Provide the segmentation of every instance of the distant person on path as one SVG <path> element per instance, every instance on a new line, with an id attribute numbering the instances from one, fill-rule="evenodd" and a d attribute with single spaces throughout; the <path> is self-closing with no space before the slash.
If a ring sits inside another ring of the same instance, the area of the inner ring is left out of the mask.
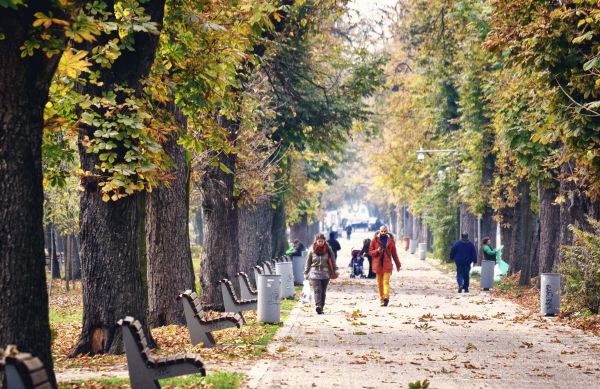
<path id="1" fill-rule="evenodd" d="M 324 314 L 323 309 L 325 304 L 326 294 L 326 290 L 333 271 L 337 273 L 337 267 L 333 250 L 329 246 L 326 242 L 324 234 L 317 234 L 313 245 L 306 262 L 304 273 L 305 279 L 309 280 L 311 287 L 313 290 L 317 314 Z M 332 258 L 333 270 L 329 265 L 329 258 Z"/>
<path id="2" fill-rule="evenodd" d="M 351 224 L 348 224 L 345 229 L 347 237 L 347 240 L 350 240 L 353 229 Z"/>
<path id="3" fill-rule="evenodd" d="M 331 231 L 329 235 L 329 239 L 327 242 L 329 246 L 333 251 L 335 259 L 337 259 L 337 255 L 340 250 L 341 250 L 341 246 L 339 242 L 337 241 L 336 236 L 337 232 L 336 232 Z"/>
<path id="4" fill-rule="evenodd" d="M 338 227 L 337 223 L 334 222 L 332 225 L 331 232 L 334 233 L 334 238 L 337 239 L 338 237 Z"/>
<path id="5" fill-rule="evenodd" d="M 468 294 L 469 290 L 470 272 L 471 264 L 477 262 L 477 252 L 474 244 L 469 240 L 468 233 L 462 233 L 461 239 L 455 242 L 450 251 L 450 259 L 456 262 L 458 293 L 462 293 L 463 291 Z"/>
<path id="6" fill-rule="evenodd" d="M 361 254 L 367 258 L 369 265 L 369 269 L 368 273 L 367 278 L 372 279 L 376 278 L 376 274 L 373 272 L 372 261 L 372 257 L 369 253 L 369 249 L 371 241 L 371 239 L 366 238 L 363 242 L 363 247 L 361 251 Z"/>
<path id="7" fill-rule="evenodd" d="M 389 302 L 390 286 L 390 279 L 393 269 L 392 258 L 395 263 L 397 271 L 400 271 L 401 265 L 397 253 L 393 237 L 388 231 L 387 226 L 383 225 L 376 234 L 369 247 L 369 253 L 372 257 L 373 270 L 376 274 L 381 306 L 387 306 Z"/>

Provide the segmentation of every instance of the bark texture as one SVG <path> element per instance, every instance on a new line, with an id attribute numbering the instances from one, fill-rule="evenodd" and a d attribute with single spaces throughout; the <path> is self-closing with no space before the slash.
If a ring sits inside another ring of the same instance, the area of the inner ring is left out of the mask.
<path id="1" fill-rule="evenodd" d="M 203 195 L 203 211 L 205 218 L 204 249 L 205 255 L 201 265 L 201 271 L 202 299 L 205 304 L 211 305 L 215 308 L 221 308 L 223 304 L 220 288 L 218 281 L 224 278 L 233 279 L 238 270 L 239 246 L 238 239 L 238 217 L 237 200 L 234 194 L 234 185 L 236 158 L 235 154 L 221 153 L 211 157 L 219 159 L 216 166 L 210 165 L 205 172 L 201 184 Z M 221 116 L 218 123 L 227 130 L 229 141 L 235 142 L 239 124 L 234 121 L 230 121 Z M 229 172 L 222 169 L 220 165 L 224 166 Z"/>
<path id="2" fill-rule="evenodd" d="M 537 216 L 531 211 L 531 198 L 529 185 L 527 181 L 523 180 L 518 183 L 517 190 L 519 199 L 514 208 L 514 218 L 510 228 L 511 238 L 510 252 L 509 273 L 513 274 L 521 271 L 520 281 L 521 285 L 528 285 L 532 274 L 531 269 L 537 250 L 538 223 Z"/>
<path id="3" fill-rule="evenodd" d="M 254 279 L 254 273 L 252 269 L 258 262 L 271 258 L 272 248 L 272 236 L 271 236 L 273 217 L 272 216 L 271 204 L 269 200 L 265 200 L 256 205 L 245 205 L 239 208 L 239 227 L 238 231 L 239 249 L 239 270 L 247 273 L 252 280 Z"/>
<path id="4" fill-rule="evenodd" d="M 97 180 L 92 176 L 82 181 L 83 190 L 80 201 L 80 234 L 84 312 L 81 337 L 72 354 L 87 353 L 123 353 L 122 333 L 116 325 L 116 321 L 126 316 L 132 316 L 140 321 L 151 347 L 154 343 L 147 326 L 147 290 L 144 282 L 145 270 L 143 218 L 145 195 L 138 193 L 116 201 L 103 202 Z M 104 84 L 100 87 L 89 84 L 81 88 L 83 92 L 97 96 L 113 88 L 116 84 L 128 86 L 141 94 L 142 80 L 149 74 L 158 43 L 158 36 L 140 32 L 134 35 L 133 50 L 124 50 L 110 69 L 99 69 Z M 162 25 L 164 10 L 164 0 L 152 0 L 144 3 L 144 9 L 152 21 Z M 98 155 L 93 153 L 87 153 L 84 145 L 80 142 L 80 157 L 82 170 L 97 173 Z M 79 137 L 94 137 L 95 128 L 84 126 Z M 113 10 L 114 1 L 107 1 L 107 10 Z M 104 35 L 102 39 L 107 40 L 113 37 Z M 90 50 L 89 45 L 83 45 L 83 49 Z M 125 151 L 117 149 L 118 154 Z"/>
<path id="5" fill-rule="evenodd" d="M 573 234 L 568 227 L 572 225 L 580 229 L 589 230 L 590 226 L 586 218 L 591 217 L 595 219 L 600 219 L 600 201 L 593 201 L 586 197 L 584 193 L 577 187 L 575 182 L 564 179 L 573 174 L 572 171 L 573 162 L 565 163 L 561 166 L 561 173 L 564 178 L 560 180 L 559 193 L 564 199 L 560 204 L 560 245 L 569 245 L 573 243 Z M 562 260 L 560 254 L 555 262 L 554 269 L 558 266 Z"/>
<path id="6" fill-rule="evenodd" d="M 298 239 L 305 245 L 309 245 L 313 240 L 311 234 L 312 231 L 309 228 L 309 223 L 307 215 L 302 215 L 299 222 L 295 224 L 290 225 L 290 240 Z M 343 231 L 339 231 L 340 234 L 343 235 Z"/>
<path id="7" fill-rule="evenodd" d="M 539 273 L 547 273 L 555 270 L 555 263 L 558 263 L 560 240 L 560 206 L 554 203 L 558 192 L 557 187 L 552 184 L 540 187 L 540 213 L 539 217 L 540 223 L 540 236 L 538 256 L 539 269 Z"/>
<path id="8" fill-rule="evenodd" d="M 272 253 L 271 257 L 276 257 L 284 254 L 287 248 L 286 227 L 286 221 L 285 210 L 284 205 L 282 201 L 278 201 L 275 208 L 272 212 L 273 221 L 272 226 Z"/>
<path id="9" fill-rule="evenodd" d="M 33 56 L 22 58 L 20 47 L 28 39 L 35 12 L 48 13 L 52 2 L 32 2 L 26 7 L 20 7 L 16 10 L 0 7 L 0 32 L 5 36 L 0 41 L 0 221 L 0 338 L 0 345 L 16 344 L 21 351 L 29 352 L 41 359 L 45 365 L 51 382 L 55 384 L 50 348 L 50 334 L 45 269 L 43 219 L 43 201 L 41 151 L 44 107 L 47 101 L 50 83 L 60 56 L 49 58 L 39 49 Z"/>
<path id="10" fill-rule="evenodd" d="M 146 211 L 146 236 L 147 270 L 149 317 L 150 324 L 155 327 L 171 324 L 185 324 L 183 313 L 183 305 L 175 300 L 179 293 L 188 289 L 195 290 L 195 280 L 191 255 L 188 222 L 189 216 L 189 168 L 186 158 L 186 153 L 182 146 L 177 143 L 178 135 L 174 132 L 163 147 L 174 163 L 174 168 L 170 171 L 171 179 L 167 184 L 162 184 L 152 192 L 147 194 Z"/>

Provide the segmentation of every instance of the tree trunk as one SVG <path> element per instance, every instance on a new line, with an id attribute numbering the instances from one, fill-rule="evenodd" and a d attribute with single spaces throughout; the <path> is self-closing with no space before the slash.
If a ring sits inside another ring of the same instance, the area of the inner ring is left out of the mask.
<path id="1" fill-rule="evenodd" d="M 81 266 L 80 255 L 79 256 L 80 247 L 79 238 L 76 234 L 74 237 L 73 260 L 72 279 L 75 280 L 80 280 L 81 278 Z"/>
<path id="2" fill-rule="evenodd" d="M 511 240 L 509 270 L 510 275 L 521 271 L 520 282 L 521 286 L 530 284 L 532 260 L 536 253 L 537 235 L 538 231 L 537 224 L 537 217 L 531 210 L 531 200 L 529 187 L 529 183 L 525 180 L 521 180 L 517 187 L 519 199 L 514 208 L 514 219 L 511 228 Z"/>
<path id="3" fill-rule="evenodd" d="M 141 324 L 151 346 L 155 345 L 147 326 L 147 292 L 144 281 L 145 276 L 144 203 L 144 193 L 136 193 L 115 201 L 103 202 L 97 180 L 93 174 L 82 181 L 83 190 L 80 200 L 80 231 L 84 311 L 81 337 L 72 354 L 89 353 L 123 353 L 122 335 L 116 321 L 126 316 L 134 316 Z M 82 92 L 95 96 L 112 90 L 115 85 L 122 85 L 133 89 L 139 95 L 142 89 L 142 80 L 149 74 L 158 44 L 159 36 L 141 32 L 135 34 L 132 50 L 123 49 L 110 69 L 98 68 L 102 86 L 88 84 L 82 87 Z M 80 142 L 79 148 L 82 171 L 97 173 L 98 154 L 87 152 L 84 142 Z M 144 8 L 151 21 L 162 25 L 164 10 L 164 0 L 151 0 L 143 4 Z M 79 138 L 88 137 L 93 140 L 96 128 L 83 125 Z M 108 1 L 107 10 L 114 11 L 114 2 Z M 92 45 L 84 44 L 80 48 L 90 50 Z M 102 40 L 108 40 L 114 36 L 102 36 Z"/>
<path id="4" fill-rule="evenodd" d="M 396 235 L 398 234 L 398 208 L 394 205 L 392 205 L 390 211 L 390 224 L 391 232 Z"/>
<path id="5" fill-rule="evenodd" d="M 422 219 L 419 217 L 413 217 L 413 239 L 414 239 L 419 243 L 421 238 L 422 230 L 421 226 L 422 224 Z"/>
<path id="6" fill-rule="evenodd" d="M 81 196 L 80 230 L 83 296 L 83 325 L 81 337 L 72 354 L 91 353 L 91 354 L 106 353 L 119 354 L 123 352 L 122 334 L 115 322 L 126 316 L 132 316 L 141 322 L 146 332 L 146 336 L 150 336 L 146 323 L 147 308 L 145 302 L 146 291 L 143 286 L 139 254 L 138 208 L 137 204 L 140 194 L 134 194 L 115 202 L 103 202 L 99 193 L 91 191 L 89 183 Z"/>
<path id="7" fill-rule="evenodd" d="M 314 241 L 314 238 L 320 231 L 318 218 L 314 218 L 308 227 L 309 234 L 308 235 L 308 239 L 306 242 L 302 242 L 307 248 L 311 246 Z"/>
<path id="8" fill-rule="evenodd" d="M 66 238 L 65 250 L 64 254 L 65 260 L 65 280 L 66 290 L 68 291 L 70 290 L 71 268 L 72 244 L 71 246 L 72 241 L 71 236 L 72 235 L 67 235 Z"/>
<path id="9" fill-rule="evenodd" d="M 460 205 L 461 208 L 462 220 L 461 224 L 462 226 L 462 230 L 459 234 L 468 233 L 469 239 L 477 244 L 476 240 L 477 236 L 477 217 L 469 211 L 467 206 L 464 203 Z"/>
<path id="10" fill-rule="evenodd" d="M 540 236 L 538 257 L 539 269 L 539 274 L 551 272 L 555 270 L 555 263 L 558 263 L 560 243 L 560 206 L 556 205 L 554 202 L 558 193 L 556 186 L 552 184 L 540 187 Z"/>
<path id="11" fill-rule="evenodd" d="M 498 211 L 502 219 L 501 227 L 500 231 L 501 239 L 501 243 L 504 247 L 502 257 L 503 261 L 510 265 L 512 261 L 511 253 L 512 241 L 512 231 L 514 223 L 515 215 L 514 208 L 503 208 Z"/>
<path id="12" fill-rule="evenodd" d="M 236 156 L 232 153 L 228 154 L 222 152 L 217 155 L 213 152 L 209 158 L 217 158 L 218 162 L 217 166 L 210 165 L 205 172 L 201 184 L 203 195 L 203 200 L 202 204 L 205 218 L 205 244 L 204 249 L 205 255 L 201 265 L 202 300 L 206 304 L 212 305 L 216 308 L 222 308 L 222 297 L 218 281 L 224 278 L 232 280 L 238 271 L 239 261 L 238 226 L 238 217 L 237 200 L 234 194 Z M 235 142 L 239 125 L 236 121 L 232 121 L 220 116 L 219 125 L 227 130 L 229 142 Z"/>
<path id="13" fill-rule="evenodd" d="M 415 239 L 414 232 L 413 223 L 414 225 L 414 219 L 412 213 L 411 213 L 407 211 L 406 218 L 406 226 L 405 235 L 410 237 L 411 239 Z"/>
<path id="14" fill-rule="evenodd" d="M 271 257 L 276 257 L 284 254 L 287 248 L 286 226 L 285 207 L 283 201 L 277 201 L 275 209 L 272 210 L 272 215 L 273 219 L 271 237 L 272 235 L 272 253 Z M 306 245 L 308 243 L 302 242 Z"/>
<path id="15" fill-rule="evenodd" d="M 298 239 L 305 245 L 309 244 L 312 240 L 311 238 L 311 234 L 309 230 L 309 224 L 306 213 L 301 216 L 299 223 L 290 225 L 290 238 L 293 242 L 293 240 Z"/>
<path id="16" fill-rule="evenodd" d="M 195 240 L 195 244 L 200 246 L 204 244 L 204 218 L 202 210 L 202 207 L 198 207 L 195 213 L 194 214 L 194 220 Z"/>
<path id="17" fill-rule="evenodd" d="M 56 230 L 53 224 L 51 224 L 50 231 L 50 241 L 51 249 L 50 254 L 52 279 L 61 279 L 60 266 L 57 249 L 57 239 Z"/>
<path id="18" fill-rule="evenodd" d="M 573 235 L 568 226 L 573 225 L 579 229 L 590 230 L 589 224 L 586 217 L 591 217 L 596 219 L 600 219 L 600 201 L 592 201 L 583 194 L 573 181 L 569 181 L 563 178 L 560 182 L 559 193 L 564 199 L 560 204 L 560 246 L 573 244 Z M 565 163 L 561 166 L 561 174 L 567 177 L 572 175 L 571 166 L 573 162 Z M 554 269 L 562 262 L 562 258 L 560 254 L 555 258 Z"/>
<path id="19" fill-rule="evenodd" d="M 172 178 L 167 185 L 162 184 L 152 192 L 147 194 L 146 215 L 146 237 L 149 308 L 149 321 L 155 327 L 171 324 L 185 324 L 182 305 L 176 301 L 177 294 L 188 289 L 194 290 L 195 280 L 191 255 L 188 223 L 189 219 L 189 177 L 190 173 L 185 151 L 181 145 L 177 144 L 178 135 L 174 133 L 163 147 L 175 165 L 170 174 Z"/>
<path id="20" fill-rule="evenodd" d="M 239 208 L 239 227 L 238 231 L 239 251 L 239 270 L 247 273 L 250 278 L 254 280 L 254 273 L 252 269 L 259 261 L 271 258 L 272 248 L 272 235 L 271 237 L 273 219 L 270 200 L 265 200 L 256 205 L 245 205 Z"/>
<path id="21" fill-rule="evenodd" d="M 51 383 L 55 384 L 50 348 L 50 331 L 48 315 L 48 299 L 45 272 L 43 217 L 42 158 L 41 150 L 44 108 L 47 102 L 50 83 L 59 59 L 59 54 L 49 58 L 39 49 L 31 56 L 21 57 L 21 46 L 29 39 L 35 12 L 49 13 L 53 2 L 32 2 L 24 6 L 17 6 L 15 10 L 0 6 L 0 31 L 4 37 L 0 41 L 0 221 L 0 309 L 0 345 L 17 344 L 20 350 L 38 356 L 46 367 Z"/>

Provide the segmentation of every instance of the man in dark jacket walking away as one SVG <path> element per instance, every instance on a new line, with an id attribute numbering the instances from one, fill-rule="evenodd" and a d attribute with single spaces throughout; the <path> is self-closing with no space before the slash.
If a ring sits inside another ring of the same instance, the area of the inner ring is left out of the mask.
<path id="1" fill-rule="evenodd" d="M 337 260 L 338 251 L 342 250 L 341 249 L 341 244 L 337 241 L 336 236 L 337 232 L 336 232 L 331 231 L 329 235 L 329 240 L 327 240 L 327 243 L 334 253 L 335 260 L 336 258 Z"/>
<path id="2" fill-rule="evenodd" d="M 458 293 L 469 292 L 469 285 L 471 264 L 477 262 L 477 252 L 475 246 L 469 239 L 467 233 L 463 233 L 460 240 L 456 241 L 452 247 L 450 253 L 450 259 L 456 262 L 457 273 Z"/>

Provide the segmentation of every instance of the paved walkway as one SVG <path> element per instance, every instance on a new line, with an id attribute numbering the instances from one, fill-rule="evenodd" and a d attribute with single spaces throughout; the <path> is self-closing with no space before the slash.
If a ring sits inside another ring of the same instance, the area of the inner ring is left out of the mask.
<path id="1" fill-rule="evenodd" d="M 332 283 L 328 291 L 325 315 L 316 315 L 312 306 L 299 306 L 293 311 L 269 348 L 278 358 L 258 362 L 251 370 L 244 385 L 248 388 L 407 388 L 409 383 L 425 379 L 431 382 L 430 388 L 600 388 L 600 339 L 534 314 L 506 300 L 495 298 L 473 286 L 470 295 L 456 294 L 454 278 L 439 271 L 426 261 L 420 261 L 414 256 L 399 251 L 404 270 L 392 276 L 393 293 L 389 307 L 380 307 L 373 280 L 354 280 L 346 273 Z M 372 233 L 355 233 L 351 242 L 341 238 L 342 248 L 339 264 L 346 265 L 349 260 L 350 247 L 360 247 L 362 238 L 371 237 Z"/>

